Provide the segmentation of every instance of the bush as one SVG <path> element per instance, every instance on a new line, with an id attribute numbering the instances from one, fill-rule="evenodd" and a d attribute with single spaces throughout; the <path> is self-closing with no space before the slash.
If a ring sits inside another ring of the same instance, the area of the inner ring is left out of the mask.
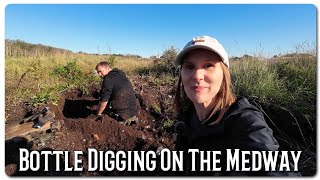
<path id="1" fill-rule="evenodd" d="M 53 71 L 51 75 L 55 76 L 67 83 L 68 87 L 69 87 L 72 85 L 79 84 L 79 81 L 82 81 L 84 77 L 84 74 L 81 69 L 77 66 L 75 61 L 73 62 L 69 62 L 64 66 L 58 65 Z"/>
<path id="2" fill-rule="evenodd" d="M 178 69 L 176 65 L 175 64 L 175 59 L 177 55 L 178 51 L 174 46 L 172 46 L 163 52 L 161 57 L 153 60 L 153 65 L 149 67 L 145 68 L 139 69 L 138 73 L 141 74 L 152 74 L 158 76 L 164 74 L 169 74 L 172 76 L 177 76 L 178 74 Z"/>
<path id="3" fill-rule="evenodd" d="M 39 105 L 46 104 L 49 102 L 51 102 L 55 105 L 59 104 L 58 103 L 58 96 L 53 95 L 53 93 L 48 91 L 43 91 L 41 92 L 40 92 L 32 96 L 31 99 L 30 105 L 32 105 L 34 107 L 38 107 Z"/>
<path id="4" fill-rule="evenodd" d="M 62 66 L 60 65 L 55 68 L 51 74 L 53 76 L 57 77 L 65 83 L 63 86 L 69 89 L 72 88 L 78 88 L 85 94 L 89 94 L 89 88 L 88 90 L 89 85 L 94 83 L 95 81 L 96 83 L 96 77 L 92 74 L 87 75 L 77 66 L 75 61 L 71 62 L 69 62 L 64 66 Z"/>
<path id="5" fill-rule="evenodd" d="M 112 55 L 108 60 L 108 61 L 109 64 L 112 68 L 117 62 L 116 56 Z"/>

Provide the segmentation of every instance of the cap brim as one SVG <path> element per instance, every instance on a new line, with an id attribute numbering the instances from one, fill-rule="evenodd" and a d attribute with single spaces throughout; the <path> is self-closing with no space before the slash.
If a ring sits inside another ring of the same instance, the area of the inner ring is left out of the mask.
<path id="1" fill-rule="evenodd" d="M 218 52 L 211 48 L 207 46 L 201 45 L 194 45 L 192 46 L 191 46 L 187 48 L 182 50 L 177 56 L 175 62 L 176 65 L 181 65 L 182 63 L 182 59 L 185 54 L 192 50 L 199 49 L 204 49 L 209 50 L 219 55 L 222 61 L 223 61 L 223 58 Z"/>

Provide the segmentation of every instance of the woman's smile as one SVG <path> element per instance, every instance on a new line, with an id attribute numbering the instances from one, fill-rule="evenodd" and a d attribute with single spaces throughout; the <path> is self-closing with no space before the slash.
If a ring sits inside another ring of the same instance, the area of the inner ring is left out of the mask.
<path id="1" fill-rule="evenodd" d="M 200 86 L 196 85 L 191 87 L 195 92 L 201 92 L 205 90 L 206 90 L 207 87 L 203 86 Z"/>

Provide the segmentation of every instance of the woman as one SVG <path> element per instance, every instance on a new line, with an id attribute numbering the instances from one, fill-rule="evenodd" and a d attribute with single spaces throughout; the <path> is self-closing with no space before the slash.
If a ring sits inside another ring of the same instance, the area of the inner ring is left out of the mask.
<path id="1" fill-rule="evenodd" d="M 231 86 L 231 79 L 229 71 L 229 61 L 228 56 L 222 45 L 214 38 L 208 36 L 196 37 L 186 45 L 176 58 L 176 64 L 181 66 L 180 76 L 175 99 L 175 105 L 179 120 L 176 125 L 176 129 L 178 134 L 176 146 L 178 150 L 197 149 L 205 151 L 213 150 L 222 152 L 221 167 L 225 168 L 224 152 L 228 149 L 233 149 L 261 151 L 275 151 L 279 149 L 279 144 L 273 136 L 273 132 L 268 126 L 264 119 L 263 114 L 254 106 L 250 104 L 246 98 L 242 97 L 236 97 L 233 92 Z M 222 170 L 218 175 L 242 175 L 242 173 L 236 172 L 226 172 Z M 256 174 L 246 173 L 244 175 L 266 175 L 259 172 L 254 173 Z M 274 172 L 270 172 L 269 175 L 280 175 Z"/>

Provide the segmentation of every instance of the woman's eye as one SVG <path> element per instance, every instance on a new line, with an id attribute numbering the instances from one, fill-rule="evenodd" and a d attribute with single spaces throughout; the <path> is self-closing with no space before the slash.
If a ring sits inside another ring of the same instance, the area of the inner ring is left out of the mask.
<path id="1" fill-rule="evenodd" d="M 195 67 L 192 65 L 185 65 L 184 68 L 187 69 L 193 69 Z"/>
<path id="2" fill-rule="evenodd" d="M 213 64 L 207 63 L 209 64 L 205 64 L 204 67 L 204 68 L 208 68 L 213 67 Z"/>

